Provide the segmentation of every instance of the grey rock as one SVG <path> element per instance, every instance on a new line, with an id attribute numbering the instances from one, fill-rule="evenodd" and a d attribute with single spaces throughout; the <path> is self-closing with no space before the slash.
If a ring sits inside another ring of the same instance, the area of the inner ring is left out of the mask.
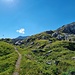
<path id="1" fill-rule="evenodd" d="M 75 22 L 65 25 L 64 25 L 56 30 L 59 32 L 61 31 L 62 33 L 75 34 Z"/>
<path id="2" fill-rule="evenodd" d="M 64 38 L 64 36 L 60 35 L 59 34 L 56 38 L 59 40 L 63 40 Z"/>
<path id="3" fill-rule="evenodd" d="M 47 56 L 49 56 L 52 51 L 53 50 L 51 50 L 47 52 L 46 55 Z"/>
<path id="4" fill-rule="evenodd" d="M 52 43 L 52 41 L 49 41 L 49 43 Z"/>
<path id="5" fill-rule="evenodd" d="M 47 37 L 46 36 L 42 36 L 42 39 L 47 39 Z"/>
<path id="6" fill-rule="evenodd" d="M 32 45 L 35 43 L 33 42 L 29 43 Z"/>
<path id="7" fill-rule="evenodd" d="M 39 50 L 39 52 L 45 52 L 45 50 Z"/>
<path id="8" fill-rule="evenodd" d="M 52 63 L 52 61 L 47 61 L 46 64 L 51 65 Z"/>
<path id="9" fill-rule="evenodd" d="M 50 53 L 53 51 L 51 50 L 49 51 L 47 52 Z"/>
<path id="10" fill-rule="evenodd" d="M 53 32 L 51 29 L 50 31 L 46 31 L 47 34 L 52 34 Z"/>
<path id="11" fill-rule="evenodd" d="M 54 32 L 52 35 L 52 37 L 57 37 L 58 36 L 58 32 Z"/>
<path id="12" fill-rule="evenodd" d="M 72 57 L 73 60 L 75 60 L 75 57 Z"/>
<path id="13" fill-rule="evenodd" d="M 58 65 L 60 61 L 54 61 L 54 64 Z"/>
<path id="14" fill-rule="evenodd" d="M 41 49 L 45 47 L 46 45 L 45 44 L 41 46 L 38 48 L 42 48 Z"/>
<path id="15" fill-rule="evenodd" d="M 30 38 L 27 38 L 26 40 L 27 44 L 30 40 Z"/>
<path id="16" fill-rule="evenodd" d="M 32 50 L 32 52 L 37 53 L 39 51 L 35 50 Z"/>
<path id="17" fill-rule="evenodd" d="M 15 45 L 19 45 L 24 44 L 23 41 L 17 41 L 16 40 Z"/>

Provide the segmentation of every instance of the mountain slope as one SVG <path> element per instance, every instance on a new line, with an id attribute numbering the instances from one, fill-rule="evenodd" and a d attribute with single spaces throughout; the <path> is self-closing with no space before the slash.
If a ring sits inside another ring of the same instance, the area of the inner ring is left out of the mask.
<path id="1" fill-rule="evenodd" d="M 65 25 L 61 27 L 54 31 L 50 30 L 51 31 L 46 31 L 39 34 L 33 35 L 25 39 L 21 40 L 16 40 L 16 42 L 14 38 L 14 40 L 9 39 L 5 39 L 3 40 L 2 38 L 2 40 L 11 44 L 13 44 L 17 47 L 19 51 L 22 55 L 22 59 L 20 67 L 20 75 L 75 75 L 75 35 L 74 31 L 75 23 L 70 23 L 72 24 Z M 10 75 L 12 74 L 9 72 L 10 74 L 8 74 L 6 75 Z M 16 59 L 12 60 L 15 61 L 15 60 Z M 4 72 L 6 73 L 6 71 Z M 2 75 L 2 73 L 0 74 Z M 15 44 L 16 43 L 18 44 Z"/>
<path id="2" fill-rule="evenodd" d="M 28 38 L 30 36 L 20 36 L 14 39 L 22 40 Z"/>
<path id="3" fill-rule="evenodd" d="M 59 33 L 58 30 L 54 31 L 48 31 L 38 34 L 32 36 L 24 40 L 23 39 L 23 44 L 19 45 L 23 50 L 21 50 L 22 55 L 21 70 L 22 68 L 21 73 L 21 75 L 75 75 L 75 43 L 74 41 L 65 39 L 66 36 L 65 36 L 66 34 L 68 39 L 68 36 L 69 38 L 72 37 L 73 36 L 74 38 L 74 33 L 70 34 L 72 33 L 68 34 L 68 32 L 64 33 L 62 30 L 62 26 L 59 30 Z M 58 35 L 64 36 L 64 38 L 60 40 L 58 36 L 60 36 Z M 70 26 L 68 25 L 66 26 L 64 27 L 66 27 Z M 71 36 L 69 37 L 68 35 L 69 35 Z"/>
<path id="4" fill-rule="evenodd" d="M 26 47 L 25 48 L 22 52 L 23 52 L 22 54 L 23 58 L 21 64 L 21 70 L 22 68 L 21 73 L 21 75 L 28 75 L 26 74 L 31 75 L 36 75 L 34 74 L 41 75 L 72 75 L 72 71 L 73 72 L 75 73 L 75 66 L 74 68 L 75 64 L 75 43 L 64 41 L 57 41 L 52 43 L 48 43 L 48 41 L 46 40 L 39 40 L 35 42 L 39 44 L 37 45 L 34 44 L 34 45 L 30 47 L 30 45 Z"/>
<path id="5" fill-rule="evenodd" d="M 65 25 L 64 25 L 56 30 L 57 31 L 59 32 L 71 34 L 75 34 L 75 22 L 72 22 L 72 23 Z"/>
<path id="6" fill-rule="evenodd" d="M 18 57 L 17 53 L 15 51 L 13 46 L 7 43 L 3 42 L 0 41 L 0 75 L 12 75 L 13 72 L 15 68 L 15 64 Z"/>

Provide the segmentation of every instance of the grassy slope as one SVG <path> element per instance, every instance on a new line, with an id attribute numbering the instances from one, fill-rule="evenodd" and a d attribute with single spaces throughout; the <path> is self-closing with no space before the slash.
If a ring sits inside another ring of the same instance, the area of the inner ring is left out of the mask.
<path id="1" fill-rule="evenodd" d="M 75 43 L 64 41 L 56 41 L 56 39 L 51 37 L 50 36 L 50 35 L 47 35 L 47 37 L 49 36 L 49 38 L 45 39 L 40 38 L 42 37 L 42 34 L 38 34 L 40 35 L 40 37 L 37 35 L 30 37 L 30 41 L 28 42 L 24 41 L 26 42 L 20 46 L 25 50 L 21 50 L 22 55 L 21 70 L 20 75 L 71 75 L 72 72 L 75 72 L 75 60 L 71 58 L 74 57 L 75 57 Z M 51 43 L 48 41 L 50 40 L 54 41 Z M 32 46 L 31 42 L 35 42 L 34 43 Z"/>
<path id="2" fill-rule="evenodd" d="M 32 36 L 29 38 L 25 40 L 23 40 L 24 42 L 24 44 L 21 44 L 21 45 L 17 47 L 19 51 L 22 55 L 22 59 L 20 69 L 20 75 L 73 75 L 71 74 L 75 72 L 75 43 L 66 41 L 59 41 L 55 38 L 54 38 L 50 35 L 52 34 L 42 33 L 40 34 L 39 34 Z M 8 53 L 6 56 L 1 56 L 0 59 L 2 59 L 4 57 L 6 60 L 3 59 L 3 61 L 7 61 L 8 60 L 13 61 L 12 63 L 8 62 L 7 63 L 11 64 L 10 67 L 6 66 L 3 67 L 7 67 L 5 68 L 7 69 L 3 68 L 4 70 L 0 71 L 2 72 L 1 75 L 4 74 L 2 75 L 6 75 L 7 72 L 7 75 L 11 75 L 13 71 L 15 63 L 17 57 L 15 52 L 11 50 L 9 55 Z M 16 57 L 13 57 L 13 53 L 14 55 Z M 5 49 L 2 46 L 3 50 Z M 6 57 L 7 55 L 8 57 L 8 58 Z M 13 58 L 12 60 L 10 59 Z M 52 40 L 52 44 L 51 42 Z M 19 48 L 20 47 L 22 48 Z"/>
<path id="3" fill-rule="evenodd" d="M 15 68 L 15 64 L 18 57 L 17 53 L 15 51 L 13 46 L 8 44 L 9 43 L 1 42 L 0 40 L 0 75 L 12 75 L 13 72 Z"/>

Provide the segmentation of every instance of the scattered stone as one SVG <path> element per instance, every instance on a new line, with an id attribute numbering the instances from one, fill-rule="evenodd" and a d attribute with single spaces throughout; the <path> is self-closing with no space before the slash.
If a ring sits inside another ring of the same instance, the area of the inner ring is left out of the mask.
<path id="1" fill-rule="evenodd" d="M 57 38 L 59 40 L 63 40 L 64 38 L 64 36 L 60 35 L 58 35 Z"/>
<path id="2" fill-rule="evenodd" d="M 29 43 L 32 45 L 35 43 L 33 42 Z"/>
<path id="3" fill-rule="evenodd" d="M 44 48 L 46 45 L 45 44 L 39 47 L 40 48 Z"/>
<path id="4" fill-rule="evenodd" d="M 39 51 L 35 50 L 32 50 L 32 52 L 37 53 Z"/>
<path id="5" fill-rule="evenodd" d="M 50 51 L 47 52 L 49 53 L 46 53 L 46 56 L 49 56 L 52 51 L 51 49 Z"/>
<path id="6" fill-rule="evenodd" d="M 42 39 L 47 39 L 47 37 L 46 36 L 42 36 Z"/>
<path id="7" fill-rule="evenodd" d="M 45 50 L 39 50 L 39 52 L 45 52 Z"/>
<path id="8" fill-rule="evenodd" d="M 32 52 L 36 53 L 41 52 L 45 52 L 45 50 L 41 50 L 40 48 L 40 50 L 38 49 L 36 50 L 32 50 Z"/>
<path id="9" fill-rule="evenodd" d="M 27 44 L 30 40 L 30 38 L 27 38 L 26 40 Z"/>
<path id="10" fill-rule="evenodd" d="M 46 31 L 47 34 L 52 34 L 53 32 L 51 29 L 50 31 Z"/>
<path id="11" fill-rule="evenodd" d="M 16 45 L 20 45 L 21 44 L 18 40 L 15 44 Z"/>
<path id="12" fill-rule="evenodd" d="M 52 43 L 52 41 L 49 41 L 49 43 Z"/>
<path id="13" fill-rule="evenodd" d="M 73 60 L 75 60 L 75 57 L 72 57 Z"/>
<path id="14" fill-rule="evenodd" d="M 50 53 L 53 51 L 51 50 L 49 51 L 47 52 Z"/>
<path id="15" fill-rule="evenodd" d="M 58 36 L 58 32 L 54 32 L 52 35 L 52 37 L 57 37 Z"/>
<path id="16" fill-rule="evenodd" d="M 60 61 L 54 61 L 54 64 L 58 65 Z"/>
<path id="17" fill-rule="evenodd" d="M 72 23 L 65 25 L 64 25 L 56 30 L 59 32 L 61 31 L 62 33 L 75 34 L 75 22 L 72 22 Z"/>
<path id="18" fill-rule="evenodd" d="M 47 61 L 46 64 L 51 65 L 52 63 L 52 61 Z"/>

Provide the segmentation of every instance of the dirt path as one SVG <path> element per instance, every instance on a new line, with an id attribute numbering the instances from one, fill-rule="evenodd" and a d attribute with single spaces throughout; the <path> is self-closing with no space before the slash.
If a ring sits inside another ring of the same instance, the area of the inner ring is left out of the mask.
<path id="1" fill-rule="evenodd" d="M 17 52 L 19 56 L 15 66 L 15 70 L 13 74 L 14 75 L 19 75 L 20 68 L 20 64 L 22 56 L 21 55 L 15 46 L 15 51 Z"/>

